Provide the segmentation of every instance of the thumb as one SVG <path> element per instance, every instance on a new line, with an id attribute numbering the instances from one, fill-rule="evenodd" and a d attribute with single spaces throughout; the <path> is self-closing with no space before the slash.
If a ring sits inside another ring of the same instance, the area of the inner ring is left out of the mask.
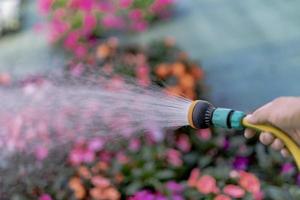
<path id="1" fill-rule="evenodd" d="M 271 102 L 261 107 L 251 114 L 247 116 L 246 115 L 246 119 L 249 123 L 256 124 L 260 124 L 267 123 L 271 113 L 272 109 L 272 104 Z"/>

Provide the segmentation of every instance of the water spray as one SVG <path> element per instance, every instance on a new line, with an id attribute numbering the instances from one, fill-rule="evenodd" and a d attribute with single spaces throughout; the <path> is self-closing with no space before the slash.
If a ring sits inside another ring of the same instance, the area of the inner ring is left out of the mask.
<path id="1" fill-rule="evenodd" d="M 270 125 L 255 125 L 248 122 L 245 119 L 246 114 L 243 112 L 230 109 L 226 108 L 216 108 L 210 102 L 200 100 L 196 100 L 191 103 L 188 110 L 188 117 L 187 115 L 189 125 L 197 129 L 203 129 L 211 127 L 220 128 L 232 129 L 237 130 L 242 130 L 245 128 L 250 128 L 256 130 L 260 132 L 269 132 L 278 138 L 281 139 L 293 157 L 296 163 L 299 170 L 300 170 L 300 148 L 292 138 L 288 134 L 281 130 L 277 128 Z"/>

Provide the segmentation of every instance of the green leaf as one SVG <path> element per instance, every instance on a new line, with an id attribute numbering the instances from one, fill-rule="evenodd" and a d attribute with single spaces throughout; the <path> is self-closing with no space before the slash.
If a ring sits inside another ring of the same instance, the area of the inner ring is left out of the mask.
<path id="1" fill-rule="evenodd" d="M 138 181 L 134 181 L 136 182 L 133 182 L 126 187 L 126 194 L 128 195 L 132 195 L 140 189 L 141 189 L 143 185 L 142 184 L 142 183 Z"/>
<path id="2" fill-rule="evenodd" d="M 154 0 L 135 0 L 133 4 L 134 7 L 143 8 L 150 6 L 152 3 L 153 5 Z"/>
<path id="3" fill-rule="evenodd" d="M 164 170 L 157 172 L 155 175 L 156 178 L 160 180 L 164 180 L 171 179 L 175 177 L 175 172 L 171 170 Z"/>

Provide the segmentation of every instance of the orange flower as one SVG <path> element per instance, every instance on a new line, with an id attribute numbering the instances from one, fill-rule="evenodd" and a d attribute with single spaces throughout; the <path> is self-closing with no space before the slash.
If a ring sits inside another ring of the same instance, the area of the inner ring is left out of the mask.
<path id="1" fill-rule="evenodd" d="M 102 161 L 101 161 L 97 163 L 97 168 L 102 171 L 106 171 L 109 167 L 107 163 Z"/>
<path id="2" fill-rule="evenodd" d="M 181 77 L 182 76 L 186 73 L 186 69 L 184 65 L 184 64 L 181 63 L 181 62 L 177 62 L 173 64 L 172 67 L 172 74 L 177 77 Z"/>
<path id="3" fill-rule="evenodd" d="M 103 196 L 102 189 L 98 188 L 94 188 L 90 189 L 89 193 L 92 198 L 96 200 L 102 200 L 103 198 Z"/>
<path id="4" fill-rule="evenodd" d="M 190 176 L 188 180 L 188 185 L 191 187 L 196 187 L 197 181 L 200 176 L 200 170 L 198 168 L 194 168 L 191 172 Z"/>
<path id="5" fill-rule="evenodd" d="M 196 92 L 195 94 L 194 90 L 189 90 L 184 92 L 184 97 L 189 98 L 187 99 L 195 100 L 196 98 Z"/>
<path id="6" fill-rule="evenodd" d="M 195 84 L 195 80 L 193 76 L 189 74 L 188 74 L 181 76 L 179 82 L 181 87 L 186 90 L 194 90 Z"/>
<path id="7" fill-rule="evenodd" d="M 155 71 L 156 75 L 160 78 L 164 79 L 169 75 L 170 71 L 169 65 L 164 63 L 161 64 L 160 63 L 157 67 L 156 65 Z"/>
<path id="8" fill-rule="evenodd" d="M 214 199 L 215 200 L 231 200 L 231 198 L 225 195 L 221 194 L 217 195 Z"/>
<path id="9" fill-rule="evenodd" d="M 240 187 L 235 185 L 229 184 L 230 185 L 226 185 L 223 189 L 223 192 L 228 195 L 235 198 L 241 198 L 245 196 L 245 191 Z"/>
<path id="10" fill-rule="evenodd" d="M 120 194 L 115 188 L 111 187 L 108 188 L 104 190 L 104 196 L 107 198 L 105 199 L 112 200 L 119 200 L 121 195 Z"/>
<path id="11" fill-rule="evenodd" d="M 76 177 L 74 177 L 69 181 L 69 185 L 70 189 L 74 191 L 74 194 L 77 199 L 83 199 L 85 197 L 86 193 L 85 189 L 81 182 L 80 178 Z"/>
<path id="12" fill-rule="evenodd" d="M 119 173 L 115 175 L 115 180 L 117 183 L 121 183 L 124 179 L 124 175 L 123 175 L 120 173 Z"/>
<path id="13" fill-rule="evenodd" d="M 83 177 L 81 178 L 90 179 L 91 178 L 91 174 L 88 168 L 84 166 L 80 166 L 77 171 L 78 171 L 79 176 Z"/>
<path id="14" fill-rule="evenodd" d="M 239 182 L 240 186 L 242 186 L 245 190 L 254 194 L 260 192 L 260 183 L 258 179 L 255 175 L 252 174 L 247 172 L 242 171 L 238 173 L 240 177 Z"/>
<path id="15" fill-rule="evenodd" d="M 105 188 L 110 186 L 111 185 L 110 181 L 106 178 L 103 177 L 99 175 L 97 176 L 92 177 L 91 181 L 93 185 L 99 188 Z"/>
<path id="16" fill-rule="evenodd" d="M 203 175 L 205 176 L 200 177 L 196 184 L 196 187 L 200 193 L 204 194 L 217 193 L 219 192 L 219 190 L 216 184 L 216 181 L 214 177 L 207 175 Z"/>
<path id="17" fill-rule="evenodd" d="M 99 161 L 96 165 L 91 168 L 91 171 L 95 174 L 96 174 L 102 171 L 103 173 L 103 171 L 107 171 L 107 170 L 109 167 L 107 163 L 102 161 Z"/>
<path id="18" fill-rule="evenodd" d="M 121 195 L 120 194 L 115 188 L 111 187 L 104 189 L 96 188 L 92 188 L 89 193 L 93 199 L 98 200 L 119 200 Z"/>
<path id="19" fill-rule="evenodd" d="M 111 53 L 111 51 L 110 47 L 106 44 L 101 44 L 97 49 L 96 54 L 99 59 L 104 59 L 108 57 Z"/>

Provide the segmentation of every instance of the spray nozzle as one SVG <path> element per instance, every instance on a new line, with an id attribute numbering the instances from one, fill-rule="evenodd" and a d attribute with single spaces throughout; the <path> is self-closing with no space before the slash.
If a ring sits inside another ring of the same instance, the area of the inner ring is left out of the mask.
<path id="1" fill-rule="evenodd" d="M 215 127 L 233 129 L 237 130 L 241 130 L 244 128 L 242 124 L 242 119 L 246 116 L 243 112 L 225 108 L 216 108 L 211 104 L 206 101 L 199 100 L 192 102 L 192 103 L 189 108 L 188 115 L 188 119 L 189 123 L 192 127 L 200 129 L 207 128 L 211 127 L 211 126 Z"/>

